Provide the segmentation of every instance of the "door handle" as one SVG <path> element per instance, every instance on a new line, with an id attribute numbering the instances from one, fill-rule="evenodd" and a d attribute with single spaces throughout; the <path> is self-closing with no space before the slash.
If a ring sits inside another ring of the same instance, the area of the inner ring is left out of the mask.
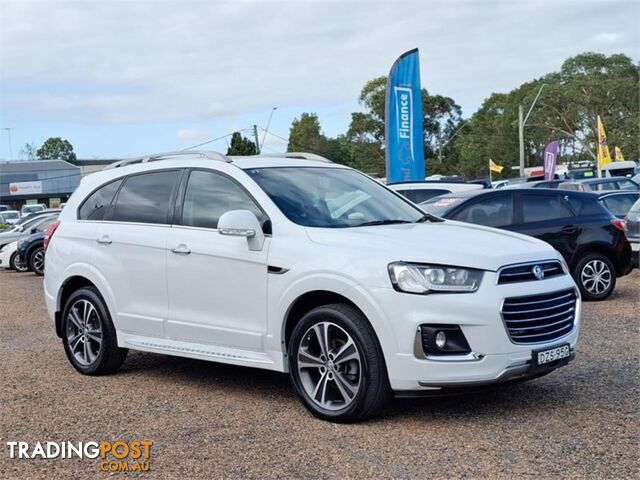
<path id="1" fill-rule="evenodd" d="M 172 252 L 176 254 L 182 254 L 186 255 L 191 253 L 191 250 L 184 244 L 180 244 L 170 249 Z"/>
<path id="2" fill-rule="evenodd" d="M 112 241 L 108 235 L 104 235 L 96 240 L 99 244 L 107 244 L 107 245 L 112 243 Z"/>
<path id="3" fill-rule="evenodd" d="M 567 225 L 569 226 L 564 226 L 561 230 L 565 233 L 571 234 L 576 232 L 576 227 L 573 225 Z"/>

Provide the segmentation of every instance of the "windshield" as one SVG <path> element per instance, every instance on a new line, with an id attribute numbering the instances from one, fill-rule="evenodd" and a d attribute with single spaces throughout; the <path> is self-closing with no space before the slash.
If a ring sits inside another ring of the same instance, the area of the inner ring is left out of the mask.
<path id="1" fill-rule="evenodd" d="M 420 204 L 421 208 L 428 213 L 438 216 L 445 216 L 447 213 L 449 211 L 461 203 L 466 199 L 460 198 L 448 197 L 438 198 L 436 197 Z"/>
<path id="2" fill-rule="evenodd" d="M 11 212 L 6 211 L 2 213 L 2 216 L 6 219 L 12 219 L 19 218 L 19 214 L 16 212 L 11 211 Z"/>
<path id="3" fill-rule="evenodd" d="M 299 225 L 313 227 L 341 228 L 398 223 L 411 223 L 423 221 L 423 213 L 375 181 L 356 171 L 341 168 L 305 167 L 272 167 L 245 170 L 270 197 L 286 217 Z"/>
<path id="4" fill-rule="evenodd" d="M 23 213 L 28 214 L 41 211 L 45 209 L 43 207 L 39 205 L 34 205 L 36 206 L 26 206 L 22 208 Z"/>

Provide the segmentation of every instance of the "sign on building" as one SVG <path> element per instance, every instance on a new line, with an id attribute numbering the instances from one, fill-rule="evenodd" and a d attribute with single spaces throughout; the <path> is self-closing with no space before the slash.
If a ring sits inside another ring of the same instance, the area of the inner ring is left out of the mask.
<path id="1" fill-rule="evenodd" d="M 12 195 L 28 195 L 33 194 L 33 195 L 42 193 L 42 181 L 31 181 L 29 182 L 20 182 L 10 183 L 9 188 L 9 193 Z"/>

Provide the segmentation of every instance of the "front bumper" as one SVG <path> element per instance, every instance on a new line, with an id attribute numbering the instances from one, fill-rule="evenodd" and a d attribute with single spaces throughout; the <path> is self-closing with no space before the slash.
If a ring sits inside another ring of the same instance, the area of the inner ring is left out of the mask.
<path id="1" fill-rule="evenodd" d="M 539 375 L 564 365 L 574 358 L 582 313 L 579 293 L 570 274 L 537 281 L 497 285 L 495 272 L 486 272 L 480 290 L 471 294 L 445 294 L 413 295 L 400 293 L 390 289 L 380 289 L 374 293 L 379 298 L 383 298 L 382 305 L 395 337 L 396 352 L 384 351 L 391 388 L 397 393 L 480 386 Z M 532 344 L 512 343 L 500 314 L 504 298 L 551 293 L 570 288 L 575 290 L 577 298 L 573 328 L 568 334 L 550 341 Z M 468 342 L 471 351 L 469 355 L 445 357 L 425 357 L 418 344 L 419 328 L 420 324 L 450 324 L 459 326 Z M 571 348 L 571 357 L 558 364 L 551 364 L 545 369 L 532 369 L 532 351 L 567 343 Z"/>

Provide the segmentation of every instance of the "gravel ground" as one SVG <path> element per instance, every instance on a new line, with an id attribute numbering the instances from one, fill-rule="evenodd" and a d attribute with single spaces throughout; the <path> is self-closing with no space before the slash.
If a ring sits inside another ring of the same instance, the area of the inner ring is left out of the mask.
<path id="1" fill-rule="evenodd" d="M 108 478 L 111 474 L 97 471 L 98 461 L 85 459 L 9 460 L 6 441 L 48 441 L 153 440 L 151 471 L 141 476 L 148 478 L 266 478 L 281 477 L 334 478 L 353 477 L 452 478 L 636 478 L 640 475 L 639 446 L 640 431 L 639 374 L 640 271 L 621 279 L 613 296 L 606 302 L 585 304 L 585 315 L 577 359 L 567 367 L 535 381 L 468 396 L 392 401 L 383 417 L 358 425 L 337 425 L 316 420 L 307 413 L 294 396 L 286 375 L 276 373 L 132 351 L 119 374 L 98 378 L 78 375 L 70 366 L 45 312 L 40 277 L 1 270 L 0 274 L 0 449 L 0 478 Z"/>

